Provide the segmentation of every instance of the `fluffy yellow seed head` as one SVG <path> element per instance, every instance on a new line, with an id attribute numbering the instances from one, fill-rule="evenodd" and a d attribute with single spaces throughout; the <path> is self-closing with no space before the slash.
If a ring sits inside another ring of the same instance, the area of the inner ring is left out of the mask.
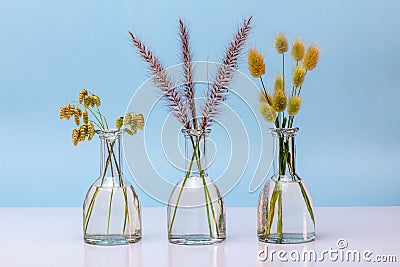
<path id="1" fill-rule="evenodd" d="M 248 68 L 250 72 L 253 77 L 257 78 L 265 74 L 265 66 L 263 56 L 255 49 L 250 49 L 248 53 Z"/>
<path id="2" fill-rule="evenodd" d="M 282 76 L 279 76 L 275 78 L 274 83 L 274 90 L 275 92 L 279 90 L 284 90 L 285 88 L 285 86 L 284 81 Z"/>
<path id="3" fill-rule="evenodd" d="M 297 88 L 301 86 L 303 86 L 302 85 L 304 81 L 305 73 L 305 69 L 301 66 L 297 65 L 299 66 L 296 66 L 294 70 L 293 69 L 292 80 L 293 86 Z"/>
<path id="4" fill-rule="evenodd" d="M 281 54 L 282 54 L 288 51 L 288 43 L 285 36 L 281 33 L 277 35 L 274 41 L 275 48 L 278 53 Z"/>
<path id="5" fill-rule="evenodd" d="M 290 98 L 287 109 L 289 115 L 291 116 L 295 116 L 299 112 L 301 105 L 301 98 L 297 96 L 292 96 L 294 97 Z"/>
<path id="6" fill-rule="evenodd" d="M 274 96 L 272 100 L 272 105 L 273 109 L 277 112 L 283 112 L 286 108 L 287 102 L 287 98 L 285 93 L 283 90 L 279 90 L 274 93 Z"/>
<path id="7" fill-rule="evenodd" d="M 293 43 L 291 55 L 293 59 L 293 60 L 297 61 L 301 61 L 303 59 L 305 51 L 305 47 L 303 42 L 299 39 L 296 39 L 294 43 Z"/>
<path id="8" fill-rule="evenodd" d="M 264 118 L 266 121 L 271 122 L 275 121 L 276 117 L 276 114 L 272 107 L 266 102 L 260 102 L 260 110 L 261 114 Z"/>
<path id="9" fill-rule="evenodd" d="M 319 49 L 317 46 L 313 45 L 312 45 L 308 48 L 303 60 L 303 66 L 305 70 L 313 70 L 316 66 L 318 62 L 319 58 Z"/>

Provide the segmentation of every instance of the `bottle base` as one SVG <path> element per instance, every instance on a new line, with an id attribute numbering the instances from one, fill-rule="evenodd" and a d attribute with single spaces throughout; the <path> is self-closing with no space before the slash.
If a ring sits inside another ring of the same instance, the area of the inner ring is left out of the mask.
<path id="1" fill-rule="evenodd" d="M 138 242 L 141 238 L 141 236 L 139 235 L 124 236 L 122 235 L 86 235 L 84 238 L 85 243 L 93 245 L 106 246 L 112 246 L 125 245 Z"/>
<path id="2" fill-rule="evenodd" d="M 197 235 L 174 235 L 169 237 L 169 242 L 173 244 L 182 245 L 211 245 L 220 243 L 224 241 L 226 237 L 223 237 L 215 238 L 208 235 L 195 234 Z"/>
<path id="3" fill-rule="evenodd" d="M 259 235 L 257 239 L 261 242 L 279 244 L 294 244 L 305 243 L 310 242 L 315 240 L 315 234 L 313 233 L 302 234 L 300 233 L 284 233 L 281 235 L 276 234 L 264 235 Z"/>

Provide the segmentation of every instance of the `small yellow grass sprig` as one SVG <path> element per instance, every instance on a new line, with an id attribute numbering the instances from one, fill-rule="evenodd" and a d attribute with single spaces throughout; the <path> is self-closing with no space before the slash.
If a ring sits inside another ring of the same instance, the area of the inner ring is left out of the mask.
<path id="1" fill-rule="evenodd" d="M 92 140 L 97 130 L 108 130 L 108 126 L 106 118 L 101 112 L 99 108 L 101 104 L 100 97 L 90 92 L 86 89 L 83 89 L 79 92 L 77 101 L 72 102 L 75 104 L 70 104 L 60 107 L 59 118 L 69 120 L 72 116 L 77 127 L 78 128 L 73 129 L 72 134 L 72 143 L 76 146 L 81 142 Z M 125 123 L 125 121 L 129 121 L 130 129 L 126 129 L 128 134 L 134 135 L 138 129 L 141 130 L 144 128 L 144 119 L 142 114 L 135 114 L 127 113 L 126 117 L 119 117 L 116 121 L 116 128 L 119 130 Z"/>

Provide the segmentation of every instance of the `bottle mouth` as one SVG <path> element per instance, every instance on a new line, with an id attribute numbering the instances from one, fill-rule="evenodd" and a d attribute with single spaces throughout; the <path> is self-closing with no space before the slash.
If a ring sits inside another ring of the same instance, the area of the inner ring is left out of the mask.
<path id="1" fill-rule="evenodd" d="M 111 138 L 115 138 L 121 136 L 123 133 L 124 132 L 123 129 L 108 129 L 104 130 L 95 130 L 96 134 L 98 134 L 99 138 L 104 139 Z"/>
<path id="2" fill-rule="evenodd" d="M 274 135 L 292 135 L 296 134 L 299 130 L 299 128 L 298 127 L 295 127 L 291 128 L 270 128 L 269 131 L 271 133 Z"/>
<path id="3" fill-rule="evenodd" d="M 181 131 L 184 136 L 194 136 L 198 137 L 203 136 L 207 137 L 211 132 L 211 129 L 195 130 L 197 129 L 182 129 Z"/>

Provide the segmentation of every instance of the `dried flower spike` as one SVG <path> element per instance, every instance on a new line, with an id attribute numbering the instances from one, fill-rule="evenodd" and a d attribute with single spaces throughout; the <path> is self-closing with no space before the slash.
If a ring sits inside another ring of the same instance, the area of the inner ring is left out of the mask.
<path id="1" fill-rule="evenodd" d="M 295 116 L 299 112 L 301 104 L 301 98 L 298 96 L 292 96 L 294 97 L 290 98 L 287 109 L 289 115 L 291 116 Z"/>
<path id="2" fill-rule="evenodd" d="M 291 54 L 293 59 L 294 60 L 298 62 L 302 60 L 304 56 L 305 50 L 304 44 L 300 39 L 296 39 L 294 43 L 293 42 L 292 50 Z"/>
<path id="3" fill-rule="evenodd" d="M 297 65 L 299 66 L 296 66 L 294 70 L 293 69 L 292 82 L 294 87 L 297 88 L 302 86 L 304 80 L 305 74 L 305 69 L 301 66 Z"/>
<path id="4" fill-rule="evenodd" d="M 274 90 L 275 92 L 280 90 L 284 90 L 285 88 L 285 86 L 284 81 L 282 76 L 279 76 L 275 78 L 274 83 Z"/>
<path id="5" fill-rule="evenodd" d="M 257 78 L 265 74 L 265 66 L 263 56 L 255 49 L 250 49 L 248 53 L 248 68 L 250 72 L 253 77 Z"/>
<path id="6" fill-rule="evenodd" d="M 288 51 L 288 43 L 285 36 L 281 33 L 277 35 L 274 41 L 275 48 L 278 53 L 281 54 L 282 54 Z"/>
<path id="7" fill-rule="evenodd" d="M 276 114 L 272 107 L 266 102 L 261 102 L 260 105 L 260 111 L 262 115 L 266 121 L 271 122 L 275 121 L 276 117 Z"/>
<path id="8" fill-rule="evenodd" d="M 308 48 L 303 60 L 303 66 L 305 70 L 310 71 L 308 70 L 313 70 L 316 66 L 318 62 L 319 56 L 319 49 L 317 46 L 313 45 L 312 45 Z"/>
<path id="9" fill-rule="evenodd" d="M 273 104 L 273 109 L 277 112 L 283 112 L 286 108 L 287 102 L 287 98 L 285 93 L 283 90 L 279 90 L 275 92 L 274 95 L 272 102 Z"/>

